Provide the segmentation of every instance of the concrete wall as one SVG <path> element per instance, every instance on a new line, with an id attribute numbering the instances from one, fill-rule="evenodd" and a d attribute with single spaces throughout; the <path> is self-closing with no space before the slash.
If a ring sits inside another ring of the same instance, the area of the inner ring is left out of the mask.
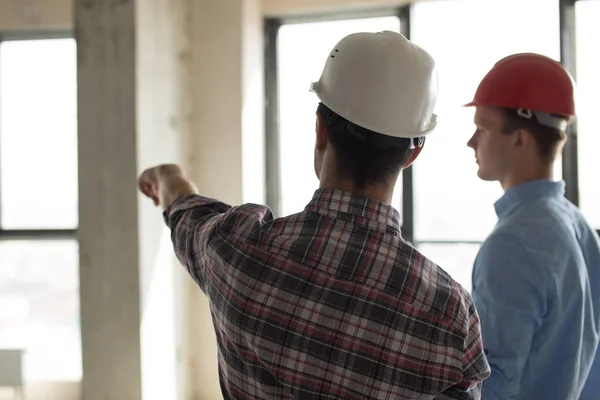
<path id="1" fill-rule="evenodd" d="M 190 140 L 192 129 L 190 114 L 191 99 L 190 80 L 191 64 L 189 58 L 191 38 L 190 33 L 188 0 L 144 0 L 136 3 L 135 15 L 136 41 L 135 55 L 136 59 L 137 173 L 152 165 L 171 162 L 186 164 L 193 150 Z M 185 271 L 175 262 L 168 230 L 165 226 L 160 211 L 148 199 L 138 196 L 139 267 L 140 279 L 142 396 L 144 400 L 186 399 L 187 343 L 187 304 L 189 284 Z"/>
<path id="2" fill-rule="evenodd" d="M 191 139 L 190 42 L 188 1 L 184 0 L 147 0 L 143 2 L 76 1 L 74 14 L 79 53 L 80 222 L 82 327 L 84 371 L 82 390 L 84 399 L 186 399 L 187 341 L 187 305 L 189 282 L 180 266 L 175 267 L 169 235 L 158 209 L 137 193 L 135 184 L 138 174 L 147 167 L 166 162 L 187 163 L 193 150 Z"/>
<path id="3" fill-rule="evenodd" d="M 73 0 L 0 0 L 0 31 L 13 30 L 23 31 L 45 29 L 68 29 L 72 27 L 73 11 Z"/>
<path id="4" fill-rule="evenodd" d="M 137 164 L 136 43 L 135 8 L 132 1 L 119 3 L 110 8 L 107 1 L 88 2 L 76 0 L 74 12 L 78 52 L 78 124 L 79 146 L 79 198 L 80 292 L 83 366 L 82 397 L 87 400 L 104 399 L 141 399 L 141 351 L 140 328 L 141 323 L 140 286 L 140 241 L 138 199 L 134 184 L 137 176 Z"/>
<path id="5" fill-rule="evenodd" d="M 248 201 L 263 203 L 265 198 L 263 105 L 262 28 L 262 18 L 259 0 L 233 0 L 223 1 L 197 0 L 192 2 L 193 40 L 192 55 L 193 119 L 193 131 L 192 140 L 194 151 L 191 161 L 191 175 L 202 193 L 233 205 Z M 216 399 L 221 398 L 216 365 L 216 341 L 206 297 L 195 287 L 192 293 L 189 316 L 192 353 L 197 356 L 192 361 L 189 378 L 196 383 L 190 386 L 194 399 Z"/>

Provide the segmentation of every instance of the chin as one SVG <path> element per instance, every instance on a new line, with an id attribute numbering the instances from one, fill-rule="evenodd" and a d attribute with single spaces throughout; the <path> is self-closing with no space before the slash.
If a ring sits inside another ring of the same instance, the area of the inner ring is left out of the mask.
<path id="1" fill-rule="evenodd" d="M 477 175 L 481 180 L 486 181 L 492 181 L 496 180 L 494 177 L 484 171 L 480 168 L 477 173 Z"/>

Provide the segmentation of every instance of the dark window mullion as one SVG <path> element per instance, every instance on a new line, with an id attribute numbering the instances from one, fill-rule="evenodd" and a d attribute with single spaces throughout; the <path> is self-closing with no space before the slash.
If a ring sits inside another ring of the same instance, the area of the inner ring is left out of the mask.
<path id="1" fill-rule="evenodd" d="M 575 4 L 576 0 L 559 0 L 560 30 L 561 61 L 570 72 L 575 80 L 576 78 L 576 55 L 575 18 Z M 563 179 L 566 184 L 566 196 L 574 205 L 579 205 L 578 159 L 577 144 L 577 126 L 576 121 L 568 128 L 568 139 L 563 150 L 563 162 L 562 167 Z"/>
<path id="2" fill-rule="evenodd" d="M 280 217 L 281 201 L 279 137 L 279 113 L 277 57 L 277 41 L 279 29 L 281 25 L 281 21 L 274 19 L 267 19 L 265 22 L 265 47 L 264 51 L 265 63 L 265 113 L 266 175 L 266 200 L 267 204 L 271 209 L 275 217 Z"/>
<path id="3" fill-rule="evenodd" d="M 415 235 L 414 234 L 414 196 L 413 173 L 412 167 L 402 170 L 402 235 L 407 241 L 413 243 Z M 400 21 L 400 33 L 410 40 L 410 26 L 411 20 L 410 16 L 411 6 L 407 5 L 399 8 L 397 15 Z"/>
<path id="4" fill-rule="evenodd" d="M 9 230 L 0 230 L 0 240 L 59 240 L 70 239 L 77 240 L 77 231 L 74 229 L 21 229 L 19 230 L 11 229 Z"/>

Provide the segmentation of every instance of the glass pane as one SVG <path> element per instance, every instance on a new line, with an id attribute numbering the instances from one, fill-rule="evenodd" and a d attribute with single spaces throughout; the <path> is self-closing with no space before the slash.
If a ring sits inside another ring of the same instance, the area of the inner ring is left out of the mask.
<path id="1" fill-rule="evenodd" d="M 442 244 L 422 243 L 417 245 L 417 249 L 424 255 L 436 263 L 452 276 L 452 278 L 470 292 L 472 288 L 472 270 L 474 262 L 480 247 L 480 244 L 465 244 L 461 243 L 453 244 Z"/>
<path id="2" fill-rule="evenodd" d="M 473 0 L 455 1 L 442 1 L 420 2 L 414 5 L 412 24 L 412 39 L 429 51 L 436 61 L 439 69 L 439 99 L 436 110 L 439 117 L 439 126 L 428 139 L 421 155 L 414 165 L 415 240 L 483 240 L 497 222 L 493 204 L 503 193 L 498 182 L 484 182 L 479 179 L 473 151 L 465 145 L 475 129 L 472 121 L 474 109 L 461 107 L 471 100 L 478 84 L 488 70 L 500 59 L 510 54 L 520 52 L 538 52 L 559 60 L 560 56 L 558 0 L 499 0 L 487 1 Z M 535 20 L 535 29 L 523 29 L 517 28 L 531 25 Z"/>
<path id="3" fill-rule="evenodd" d="M 600 181 L 597 176 L 600 169 L 600 159 L 597 154 L 600 147 L 600 131 L 596 119 L 600 103 L 598 96 L 600 92 L 600 58 L 598 54 L 598 38 L 600 38 L 600 1 L 580 1 L 576 3 L 577 72 L 578 90 L 578 140 L 580 208 L 594 228 L 600 229 Z"/>
<path id="4" fill-rule="evenodd" d="M 77 381 L 82 377 L 81 364 L 78 263 L 78 247 L 76 241 L 0 241 L 0 348 L 18 348 L 26 350 L 24 372 L 26 381 Z"/>
<path id="5" fill-rule="evenodd" d="M 278 70 L 280 146 L 280 161 L 281 215 L 283 216 L 302 211 L 319 185 L 314 170 L 315 116 L 318 100 L 314 94 L 309 92 L 310 83 L 318 79 L 330 50 L 340 39 L 349 34 L 362 31 L 380 31 L 384 30 L 399 31 L 401 23 L 396 16 L 385 17 L 285 25 L 280 28 L 278 39 Z"/>
<path id="6" fill-rule="evenodd" d="M 54 228 L 76 228 L 78 219 L 77 189 L 76 47 L 74 39 L 54 39 L 50 40 L 6 41 L 0 43 L 0 219 L 3 229 Z"/>

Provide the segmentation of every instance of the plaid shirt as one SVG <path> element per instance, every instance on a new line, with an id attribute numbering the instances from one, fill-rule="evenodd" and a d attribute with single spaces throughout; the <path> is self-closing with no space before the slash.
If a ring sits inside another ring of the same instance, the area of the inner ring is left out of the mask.
<path id="1" fill-rule="evenodd" d="M 224 399 L 480 399 L 481 381 L 489 375 L 489 367 L 483 352 L 478 316 L 468 293 L 439 268 L 401 238 L 399 213 L 391 206 L 337 190 L 320 189 L 302 213 L 275 220 L 267 207 L 250 204 L 234 207 L 204 197 L 193 195 L 180 198 L 164 214 L 179 259 L 208 298 L 217 339 L 220 380 Z"/>

